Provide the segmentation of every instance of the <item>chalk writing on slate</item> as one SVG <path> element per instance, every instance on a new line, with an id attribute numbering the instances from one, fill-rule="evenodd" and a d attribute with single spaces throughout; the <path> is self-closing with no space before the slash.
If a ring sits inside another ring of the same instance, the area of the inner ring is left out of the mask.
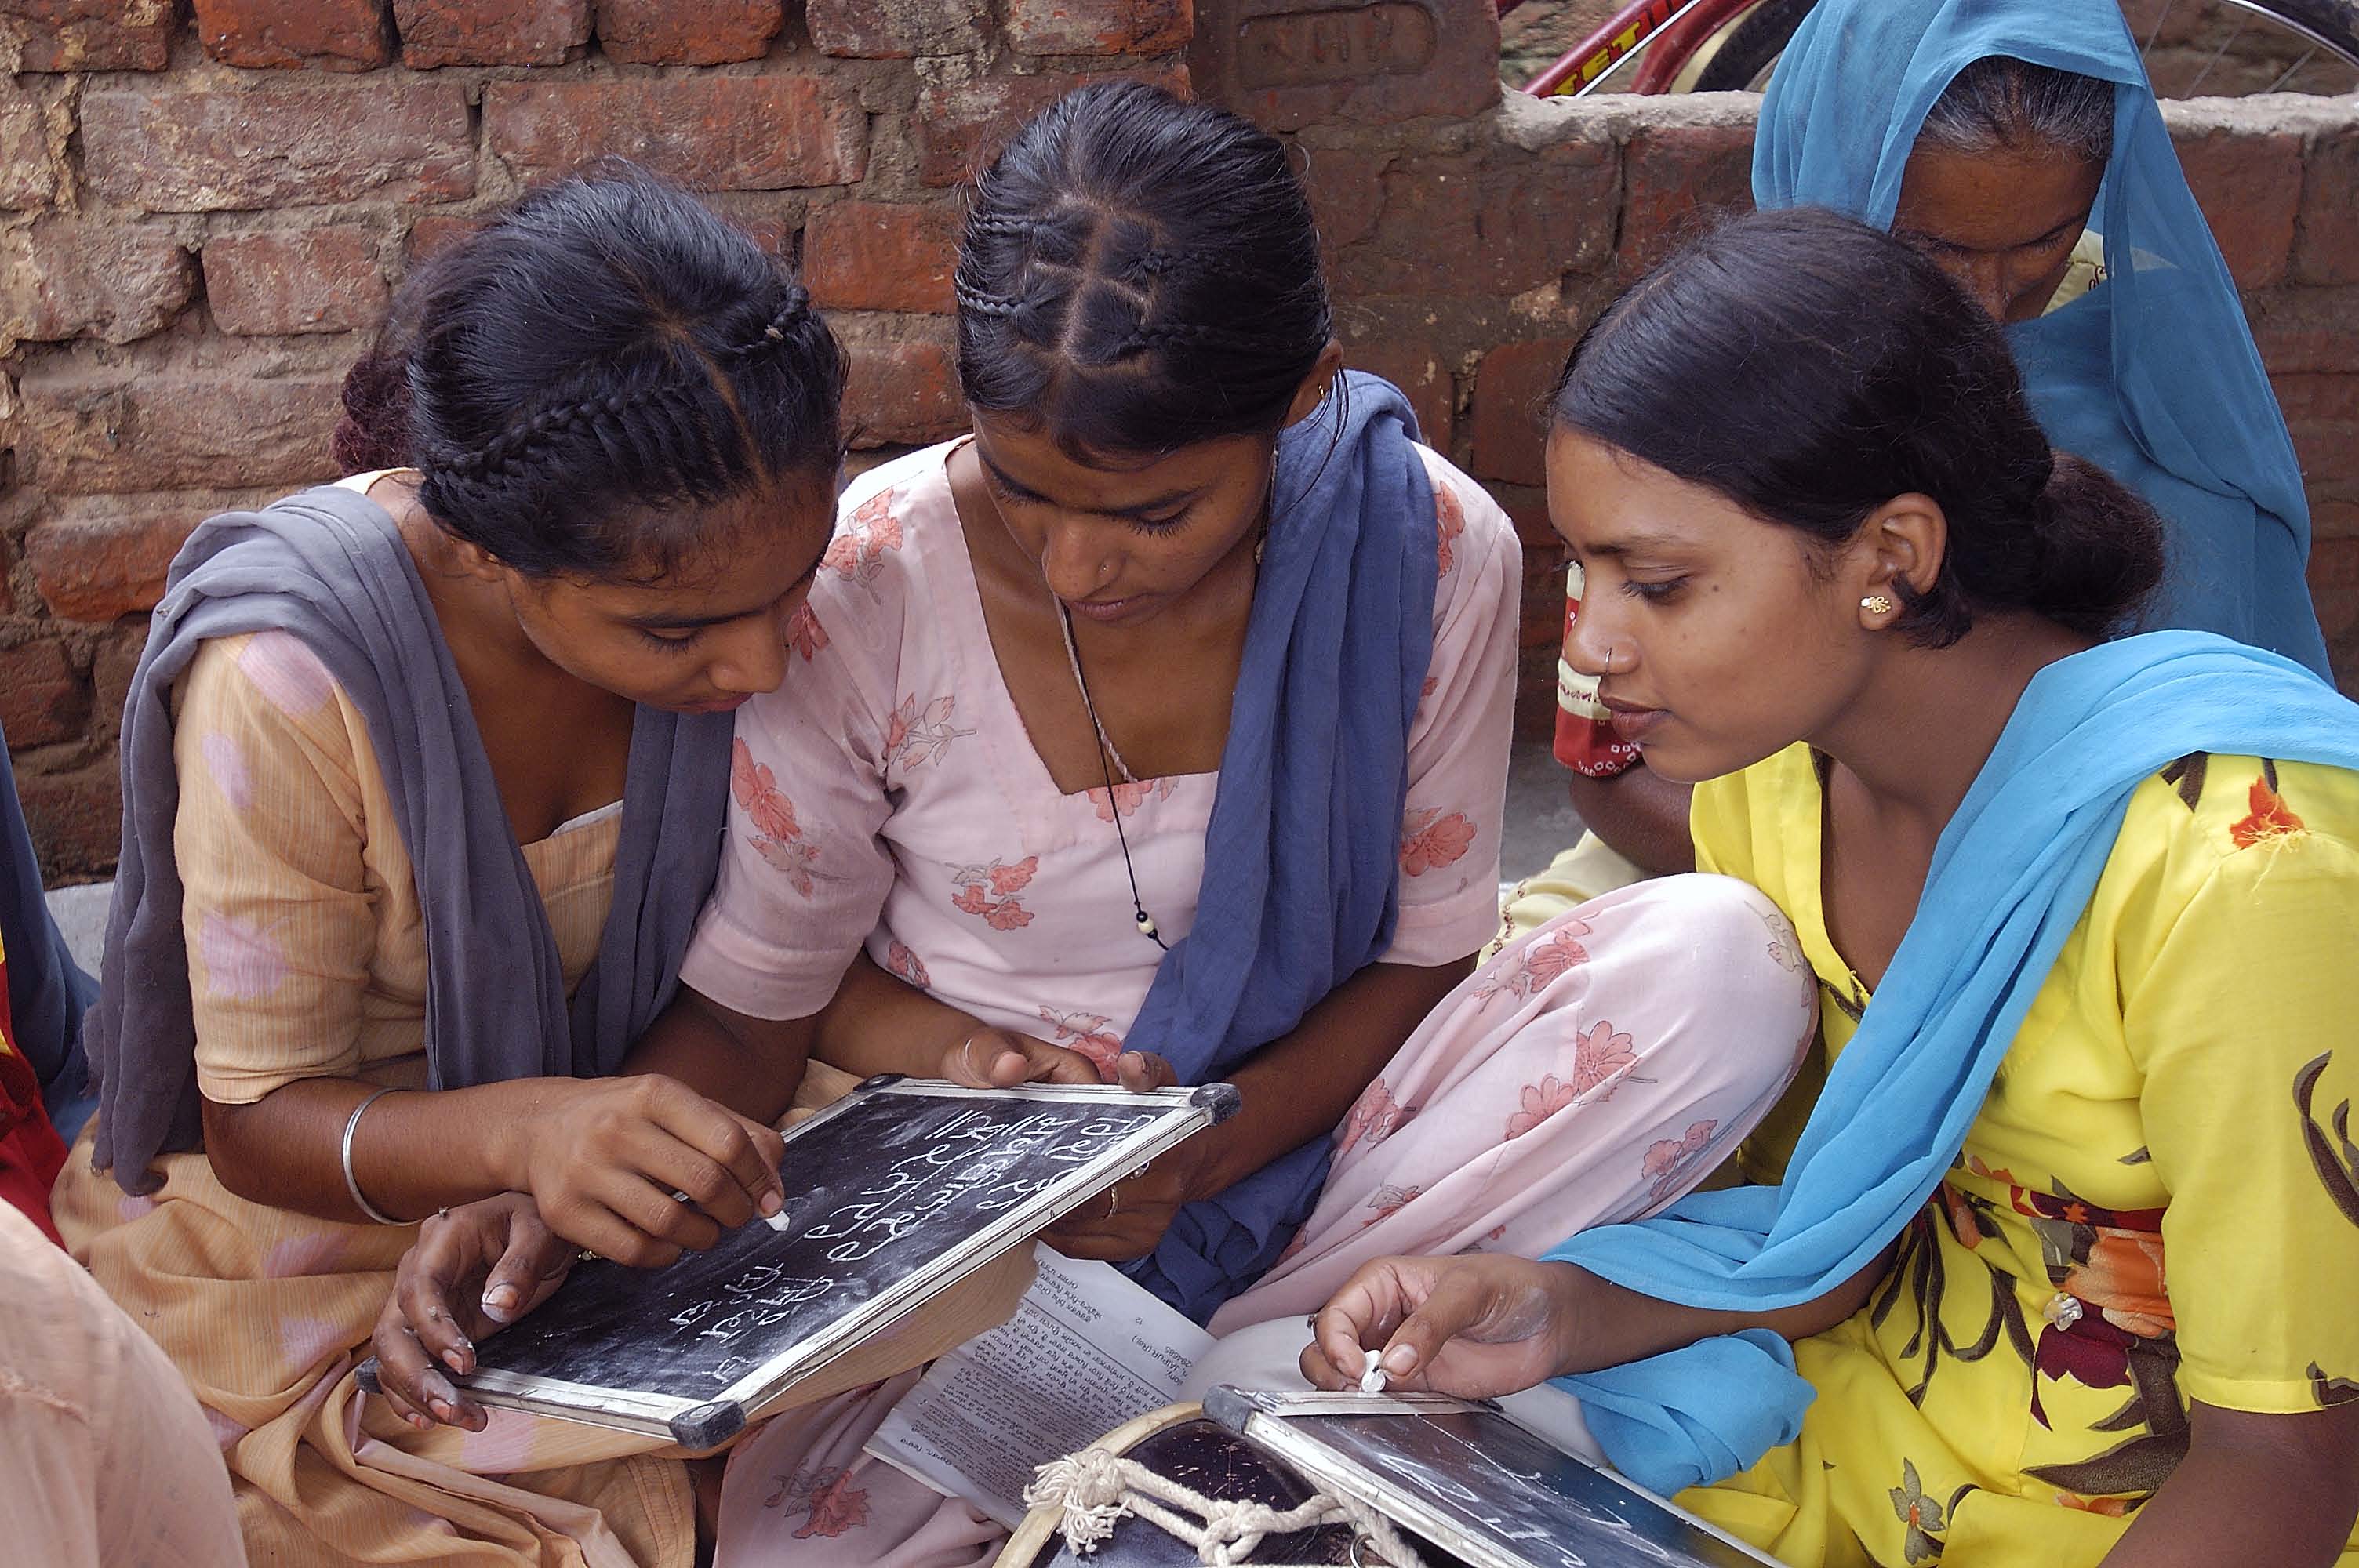
<path id="1" fill-rule="evenodd" d="M 1613 1474 L 1560 1452 L 1492 1407 L 1434 1400 L 1435 1410 L 1418 1413 L 1332 1413 L 1347 1400 L 1222 1390 L 1206 1400 L 1206 1412 L 1324 1484 L 1358 1497 L 1394 1520 L 1477 1568 L 1751 1568 L 1767 1560 Z M 1418 1402 L 1377 1397 L 1364 1400 L 1373 1410 Z"/>
<path id="2" fill-rule="evenodd" d="M 779 1217 L 742 1226 L 712 1249 L 649 1271 L 601 1260 L 582 1263 L 542 1307 L 479 1346 L 479 1370 L 467 1381 L 487 1401 L 638 1429 L 666 1427 L 689 1444 L 724 1439 L 750 1409 L 1203 1126 L 1225 1117 L 1236 1102 L 1229 1085 L 1144 1093 L 1033 1086 L 1002 1091 L 961 1090 L 941 1083 L 874 1081 L 788 1133 L 780 1167 L 787 1204 Z M 685 1433 L 673 1417 L 716 1400 L 739 1408 Z"/>

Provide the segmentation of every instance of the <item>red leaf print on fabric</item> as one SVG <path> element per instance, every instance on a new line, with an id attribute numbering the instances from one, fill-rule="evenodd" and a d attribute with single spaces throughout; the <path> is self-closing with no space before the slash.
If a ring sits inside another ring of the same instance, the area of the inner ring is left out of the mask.
<path id="1" fill-rule="evenodd" d="M 886 965 L 887 970 L 919 989 L 930 989 L 929 976 L 924 964 L 912 949 L 896 938 L 889 942 Z"/>
<path id="2" fill-rule="evenodd" d="M 1437 555 L 1437 576 L 1446 576 L 1452 570 L 1454 564 L 1453 543 L 1466 531 L 1462 506 L 1452 490 L 1445 484 L 1433 487 L 1438 532 Z"/>
<path id="3" fill-rule="evenodd" d="M 1653 1178 L 1652 1195 L 1657 1203 L 1666 1199 L 1680 1184 L 1685 1172 L 1709 1151 L 1718 1124 L 1716 1119 L 1694 1121 L 1680 1139 L 1658 1141 L 1649 1146 L 1642 1161 L 1642 1175 Z"/>
<path id="4" fill-rule="evenodd" d="M 1579 1093 L 1571 1084 L 1561 1082 L 1552 1075 L 1544 1076 L 1538 1083 L 1526 1086 L 1519 1095 L 1520 1108 L 1508 1118 L 1506 1127 L 1506 1137 L 1511 1141 L 1537 1129 L 1557 1111 L 1572 1104 Z"/>
<path id="5" fill-rule="evenodd" d="M 1421 808 L 1409 813 L 1405 822 L 1400 851 L 1400 863 L 1404 874 L 1412 877 L 1454 863 L 1464 856 L 1475 837 L 1472 824 L 1462 813 L 1452 812 L 1443 815 L 1439 808 Z"/>
<path id="6" fill-rule="evenodd" d="M 1510 994 L 1526 1001 L 1577 965 L 1588 962 L 1590 956 L 1579 938 L 1591 933 L 1593 928 L 1574 914 L 1560 918 L 1511 958 L 1503 955 L 1473 994 L 1480 1009 L 1499 994 Z"/>
<path id="7" fill-rule="evenodd" d="M 1604 1086 L 1597 1098 L 1607 1101 L 1640 1058 L 1632 1048 L 1633 1036 L 1614 1032 L 1610 1022 L 1601 1022 L 1575 1041 L 1575 1059 L 1571 1087 L 1576 1095 Z"/>
<path id="8" fill-rule="evenodd" d="M 1124 818 L 1131 817 L 1150 795 L 1158 801 L 1169 798 L 1177 787 L 1171 779 L 1161 779 L 1114 784 L 1110 794 L 1103 786 L 1086 791 L 1099 820 L 1112 824 L 1117 810 Z"/>
<path id="9" fill-rule="evenodd" d="M 2248 800 L 2250 814 L 2230 827 L 2231 838 L 2239 849 L 2250 848 L 2256 844 L 2291 837 L 2307 831 L 2301 817 L 2291 811 L 2267 777 L 2256 778 L 2250 787 Z"/>
<path id="10" fill-rule="evenodd" d="M 1124 1045 L 1121 1038 L 1107 1028 L 1112 1020 L 1106 1015 L 1081 1012 L 1061 1013 L 1045 1005 L 1037 1008 L 1041 1020 L 1053 1027 L 1052 1043 L 1072 1049 L 1089 1059 L 1105 1083 L 1116 1081 L 1115 1064 Z"/>
<path id="11" fill-rule="evenodd" d="M 888 490 L 870 498 L 841 523 L 822 558 L 822 565 L 845 578 L 864 583 L 871 581 L 881 572 L 885 553 L 901 548 L 903 538 L 902 524 L 891 514 L 897 493 Z"/>
<path id="12" fill-rule="evenodd" d="M 1363 1141 L 1372 1150 L 1416 1117 L 1416 1108 L 1401 1105 L 1382 1077 L 1374 1080 L 1352 1108 L 1337 1134 L 1336 1158 L 1341 1159 Z"/>
<path id="13" fill-rule="evenodd" d="M 968 914 L 981 916 L 994 930 L 1009 931 L 1029 925 L 1034 917 L 1014 895 L 1028 886 L 1038 868 L 1037 855 L 1011 864 L 995 860 L 989 862 L 951 867 L 951 879 L 961 890 L 951 899 L 951 906 Z"/>
<path id="14" fill-rule="evenodd" d="M 753 841 L 756 850 L 766 863 L 786 875 L 798 892 L 806 897 L 812 896 L 816 883 L 810 871 L 818 857 L 818 847 L 804 841 L 756 838 Z"/>
<path id="15" fill-rule="evenodd" d="M 800 1471 L 778 1478 L 777 1487 L 764 1501 L 764 1508 L 807 1513 L 806 1524 L 793 1532 L 794 1539 L 810 1539 L 815 1536 L 838 1537 L 867 1522 L 869 1510 L 866 1489 L 852 1487 L 852 1473 L 847 1467 L 832 1466 L 816 1471 Z"/>
<path id="16" fill-rule="evenodd" d="M 796 610 L 790 618 L 786 635 L 788 643 L 808 662 L 811 661 L 818 652 L 825 650 L 830 644 L 828 634 L 811 606 L 807 601 Z"/>
<path id="17" fill-rule="evenodd" d="M 974 730 L 955 728 L 949 722 L 955 707 L 955 696 L 942 695 L 920 706 L 916 696 L 907 697 L 888 718 L 886 742 L 886 765 L 907 769 L 942 758 L 954 740 L 973 735 Z"/>
<path id="18" fill-rule="evenodd" d="M 791 804 L 777 787 L 773 772 L 767 765 L 756 762 L 744 739 L 733 739 L 731 776 L 733 795 L 761 834 L 772 838 L 792 840 L 801 837 Z"/>

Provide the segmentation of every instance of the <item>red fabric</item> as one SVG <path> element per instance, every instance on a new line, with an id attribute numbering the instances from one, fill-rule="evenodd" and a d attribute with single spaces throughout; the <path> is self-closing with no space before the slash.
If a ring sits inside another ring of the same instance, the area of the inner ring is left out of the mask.
<path id="1" fill-rule="evenodd" d="M 1553 750 L 1558 762 L 1578 773 L 1593 778 L 1614 777 L 1630 769 L 1640 762 L 1639 750 L 1618 738 L 1608 721 L 1594 715 L 1594 683 L 1573 675 L 1569 660 L 1560 656 L 1559 702 Z M 1564 633 L 1567 647 L 1579 610 L 1579 568 L 1576 565 L 1569 574 Z M 1577 695 L 1571 687 L 1577 682 L 1582 689 Z"/>
<path id="2" fill-rule="evenodd" d="M 51 1217 L 49 1194 L 66 1159 L 66 1148 L 48 1118 L 32 1065 L 14 1045 L 8 1010 L 5 953 L 0 953 L 0 1196 L 31 1219 L 53 1241 L 62 1245 Z"/>

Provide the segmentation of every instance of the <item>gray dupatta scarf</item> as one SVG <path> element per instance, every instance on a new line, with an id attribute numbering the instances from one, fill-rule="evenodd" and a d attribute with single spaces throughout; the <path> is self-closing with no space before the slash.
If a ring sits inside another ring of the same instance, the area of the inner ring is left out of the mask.
<path id="1" fill-rule="evenodd" d="M 255 512 L 223 514 L 201 524 L 175 559 L 131 684 L 121 730 L 123 837 L 99 999 L 85 1027 L 101 1102 L 94 1162 L 134 1195 L 161 1184 L 148 1166 L 158 1154 L 200 1146 L 190 986 L 173 838 L 179 798 L 169 693 L 203 641 L 274 628 L 296 635 L 317 655 L 364 718 L 416 874 L 429 957 L 425 1043 L 432 1088 L 459 1087 L 533 1076 L 608 1075 L 676 991 L 678 967 L 717 869 L 734 721 L 729 715 L 682 716 L 640 708 L 631 735 L 613 901 L 595 962 L 568 1006 L 556 945 L 538 890 L 513 834 L 467 697 L 423 585 L 390 514 L 363 493 L 322 485 Z"/>

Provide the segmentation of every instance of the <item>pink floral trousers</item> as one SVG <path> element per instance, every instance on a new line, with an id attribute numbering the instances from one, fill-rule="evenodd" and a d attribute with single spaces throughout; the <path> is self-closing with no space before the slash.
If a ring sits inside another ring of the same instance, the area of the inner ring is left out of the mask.
<path id="1" fill-rule="evenodd" d="M 1816 1033 L 1816 993 L 1791 928 L 1766 895 L 1733 879 L 1690 875 L 1646 881 L 1597 897 L 1514 939 L 1434 1009 L 1336 1130 L 1333 1165 L 1314 1213 L 1272 1270 L 1211 1320 L 1216 1334 L 1312 1312 L 1363 1263 L 1378 1256 L 1495 1250 L 1534 1257 L 1585 1227 L 1641 1217 L 1682 1195 L 1725 1160 L 1781 1095 Z M 863 1454 L 862 1446 L 919 1374 L 916 1372 L 772 1419 L 734 1451 L 726 1475 L 716 1568 L 969 1568 L 995 1557 L 1006 1533 L 985 1517 Z"/>

